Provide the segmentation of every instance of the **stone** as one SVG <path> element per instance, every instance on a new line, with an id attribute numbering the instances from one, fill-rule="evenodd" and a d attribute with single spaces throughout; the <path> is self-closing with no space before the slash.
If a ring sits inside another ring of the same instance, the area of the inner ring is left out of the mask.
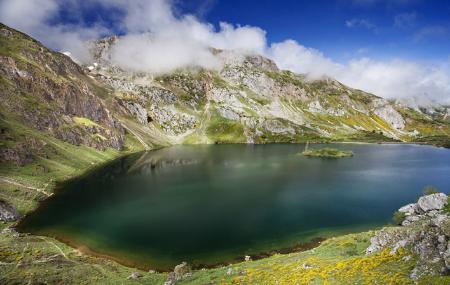
<path id="1" fill-rule="evenodd" d="M 3 221 L 8 222 L 15 221 L 20 218 L 20 215 L 16 208 L 14 206 L 3 200 L 0 200 L 0 220 Z"/>
<path id="2" fill-rule="evenodd" d="M 190 273 L 191 269 L 190 268 L 186 262 L 182 262 L 182 263 L 176 266 L 175 266 L 174 270 L 175 278 L 178 280 L 182 279 L 186 274 Z"/>
<path id="3" fill-rule="evenodd" d="M 405 213 L 406 216 L 410 215 L 419 214 L 419 209 L 420 209 L 417 203 L 413 203 L 406 205 L 400 208 L 398 211 L 401 212 Z"/>
<path id="4" fill-rule="evenodd" d="M 170 272 L 168 275 L 168 276 L 167 280 L 162 284 L 167 285 L 171 285 L 175 284 L 177 280 L 175 276 L 175 273 L 174 272 Z"/>
<path id="5" fill-rule="evenodd" d="M 404 221 L 402 222 L 402 226 L 406 226 L 411 224 L 420 220 L 421 219 L 417 216 L 406 216 Z"/>
<path id="6" fill-rule="evenodd" d="M 142 276 L 143 275 L 138 272 L 134 272 L 129 276 L 126 278 L 129 280 L 134 280 L 138 279 L 142 277 Z"/>
<path id="7" fill-rule="evenodd" d="M 447 215 L 439 214 L 437 215 L 431 219 L 431 225 L 438 227 L 441 227 L 444 222 L 445 222 L 447 218 L 448 220 L 448 216 Z"/>
<path id="8" fill-rule="evenodd" d="M 246 255 L 244 259 L 246 261 L 251 261 L 251 259 L 252 261 L 251 256 Z"/>
<path id="9" fill-rule="evenodd" d="M 447 204 L 448 202 L 448 198 L 446 194 L 442 193 L 437 193 L 435 194 L 427 195 L 422 197 L 418 199 L 418 204 L 421 209 L 426 212 L 433 210 L 440 210 L 444 208 Z"/>

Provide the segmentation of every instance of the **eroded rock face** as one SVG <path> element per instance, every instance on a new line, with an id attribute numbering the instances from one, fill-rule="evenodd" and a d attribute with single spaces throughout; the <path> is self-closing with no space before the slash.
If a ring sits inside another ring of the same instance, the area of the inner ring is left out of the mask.
<path id="1" fill-rule="evenodd" d="M 12 205 L 3 200 L 0 200 L 0 220 L 2 221 L 9 222 L 14 221 L 20 218 L 20 215 L 16 208 Z"/>
<path id="2" fill-rule="evenodd" d="M 382 119 L 387 122 L 395 129 L 400 130 L 404 129 L 405 125 L 405 122 L 403 118 L 392 106 L 389 102 L 383 99 L 378 99 L 373 102 L 374 108 L 374 114 L 375 114 Z"/>
<path id="3" fill-rule="evenodd" d="M 450 217 L 449 213 L 443 210 L 448 198 L 444 193 L 428 195 L 420 198 L 418 203 L 410 204 L 400 208 L 399 211 L 407 214 L 401 227 L 389 228 L 385 228 L 372 237 L 370 245 L 366 250 L 366 254 L 370 254 L 388 248 L 392 253 L 396 252 L 399 248 L 403 248 L 410 252 L 418 256 L 416 265 L 411 274 L 411 278 L 419 278 L 424 275 L 435 275 L 450 274 Z"/>

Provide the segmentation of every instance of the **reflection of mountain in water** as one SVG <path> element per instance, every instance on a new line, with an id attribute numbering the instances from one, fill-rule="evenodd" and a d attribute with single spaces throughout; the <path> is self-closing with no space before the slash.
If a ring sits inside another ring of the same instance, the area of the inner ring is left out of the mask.
<path id="1" fill-rule="evenodd" d="M 159 170 L 176 167 L 190 165 L 198 164 L 201 160 L 192 158 L 180 156 L 176 150 L 177 149 L 161 149 L 163 150 L 152 151 L 143 153 L 141 157 L 135 161 L 135 162 L 127 171 L 129 174 L 134 173 L 138 173 L 142 175 L 148 175 L 158 171 Z"/>

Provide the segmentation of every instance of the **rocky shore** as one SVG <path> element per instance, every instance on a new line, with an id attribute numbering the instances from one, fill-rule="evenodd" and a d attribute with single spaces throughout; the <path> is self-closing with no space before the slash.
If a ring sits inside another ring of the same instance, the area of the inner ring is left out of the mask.
<path id="1" fill-rule="evenodd" d="M 417 203 L 412 203 L 401 207 L 398 211 L 404 214 L 404 219 L 401 223 L 401 227 L 388 227 L 376 233 L 371 239 L 370 246 L 366 249 L 366 254 L 372 254 L 387 249 L 394 253 L 399 250 L 405 250 L 411 254 L 404 256 L 404 260 L 411 259 L 416 259 L 416 264 L 410 275 L 411 278 L 417 279 L 425 275 L 431 276 L 446 275 L 450 275 L 450 217 L 448 203 L 449 198 L 444 192 L 427 195 L 419 198 Z"/>

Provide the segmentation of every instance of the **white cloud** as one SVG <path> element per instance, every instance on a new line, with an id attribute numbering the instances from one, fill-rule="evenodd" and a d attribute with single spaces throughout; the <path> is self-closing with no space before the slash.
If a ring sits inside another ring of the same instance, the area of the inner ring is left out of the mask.
<path id="1" fill-rule="evenodd" d="M 228 23 L 221 23 L 219 29 L 190 15 L 175 16 L 172 0 L 92 0 L 90 4 L 95 3 L 122 11 L 117 24 L 125 34 L 113 49 L 113 60 L 121 66 L 132 70 L 159 73 L 169 72 L 175 69 L 193 66 L 199 66 L 210 69 L 220 68 L 220 63 L 213 55 L 209 47 L 237 50 L 241 53 L 255 53 L 265 55 L 273 59 L 282 69 L 286 69 L 299 73 L 305 73 L 313 79 L 326 75 L 333 77 L 352 87 L 362 89 L 387 98 L 424 97 L 443 103 L 450 103 L 450 62 L 445 64 L 421 64 L 398 59 L 381 61 L 368 58 L 359 58 L 357 54 L 348 63 L 336 63 L 318 50 L 306 47 L 293 40 L 288 40 L 268 45 L 265 31 L 257 27 L 235 25 Z M 84 24 L 81 18 L 76 24 L 51 24 L 51 20 L 55 18 L 64 4 L 70 3 L 72 10 L 87 2 L 80 0 L 59 1 L 55 0 L 0 0 L 0 21 L 29 34 L 55 49 L 71 51 L 79 59 L 88 60 L 84 40 L 95 39 L 114 32 L 101 22 L 91 25 Z M 376 31 L 376 26 L 366 20 L 354 19 L 345 23 L 349 27 L 364 27 Z M 432 29 L 424 30 L 415 37 L 419 39 L 442 32 Z M 379 0 L 359 0 L 360 4 L 371 4 Z M 408 21 L 409 17 L 404 17 L 399 23 L 404 20 Z M 396 0 L 402 3 L 407 0 Z"/>
<path id="2" fill-rule="evenodd" d="M 335 63 L 330 59 L 326 58 L 321 52 L 315 49 L 305 47 L 292 40 L 287 40 L 283 42 L 272 44 L 268 50 L 268 56 L 270 57 L 278 64 L 280 68 L 290 70 L 299 73 L 307 73 L 310 79 L 316 79 L 326 74 L 334 74 L 341 69 L 341 66 Z"/>
<path id="3" fill-rule="evenodd" d="M 98 25 L 89 27 L 82 25 L 51 25 L 50 20 L 58 13 L 61 3 L 55 0 L 0 0 L 0 21 L 23 32 L 28 34 L 49 46 L 58 50 L 70 50 L 75 56 L 81 60 L 86 60 L 90 57 L 86 49 L 84 42 L 89 39 L 98 38 L 107 32 L 107 29 Z M 76 5 L 77 1 L 72 1 L 74 5 Z"/>
<path id="4" fill-rule="evenodd" d="M 396 59 L 388 61 L 379 61 L 368 58 L 353 59 L 345 64 L 339 64 L 326 57 L 317 50 L 305 47 L 292 40 L 281 43 L 272 45 L 270 51 L 270 56 L 278 63 L 281 68 L 290 70 L 300 73 L 310 73 L 314 79 L 322 75 L 326 75 L 335 78 L 345 84 L 355 88 L 367 91 L 386 98 L 420 98 L 425 97 L 429 100 L 446 104 L 450 104 L 450 61 L 446 64 L 440 66 L 420 64 L 408 61 Z"/>

